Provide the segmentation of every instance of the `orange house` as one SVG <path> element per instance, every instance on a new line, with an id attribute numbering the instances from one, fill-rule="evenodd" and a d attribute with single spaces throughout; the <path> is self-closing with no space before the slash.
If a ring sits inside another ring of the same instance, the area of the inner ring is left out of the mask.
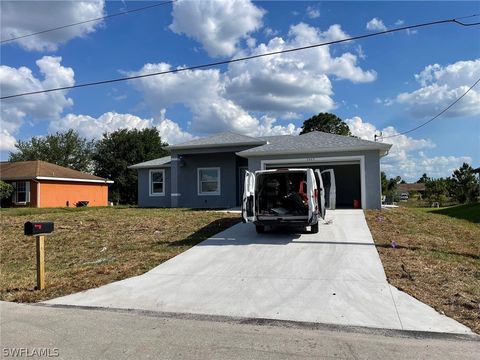
<path id="1" fill-rule="evenodd" d="M 114 183 L 113 181 L 92 175 L 46 162 L 38 161 L 8 162 L 0 162 L 0 180 L 12 184 L 15 190 L 11 198 L 2 200 L 2 206 L 29 207 L 47 208 L 50 207 L 73 207 L 83 204 L 88 204 L 88 206 L 108 206 L 108 184 Z"/>

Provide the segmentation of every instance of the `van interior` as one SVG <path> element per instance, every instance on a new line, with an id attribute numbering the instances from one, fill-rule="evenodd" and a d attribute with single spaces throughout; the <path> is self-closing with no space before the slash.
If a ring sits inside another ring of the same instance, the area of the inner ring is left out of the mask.
<path id="1" fill-rule="evenodd" d="M 289 172 L 276 171 L 274 172 L 260 174 L 257 179 L 257 189 L 258 203 L 257 215 L 268 216 L 308 216 L 307 189 L 307 175 L 305 171 Z"/>

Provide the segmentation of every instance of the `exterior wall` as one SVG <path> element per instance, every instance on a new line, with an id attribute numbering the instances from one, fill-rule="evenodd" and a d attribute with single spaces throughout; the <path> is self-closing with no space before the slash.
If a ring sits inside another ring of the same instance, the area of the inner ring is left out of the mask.
<path id="1" fill-rule="evenodd" d="M 26 181 L 30 183 L 30 197 L 29 195 L 30 201 L 25 204 L 26 205 L 20 204 L 15 204 L 13 201 L 14 194 L 11 198 L 2 200 L 1 205 L 3 207 L 37 207 L 37 195 L 38 183 L 32 180 L 24 180 L 8 181 L 8 180 L 4 182 L 11 184 L 14 183 L 18 181 Z"/>
<path id="2" fill-rule="evenodd" d="M 261 164 L 262 160 L 275 160 L 307 158 L 312 159 L 312 162 L 316 162 L 321 161 L 321 158 L 330 157 L 355 156 L 364 156 L 365 160 L 365 204 L 361 204 L 364 208 L 375 209 L 381 208 L 381 192 L 380 169 L 380 158 L 379 151 L 371 150 L 373 151 L 353 152 L 336 152 L 328 153 L 310 154 L 280 155 L 270 156 L 250 157 L 248 160 L 249 171 L 256 171 L 262 169 Z M 307 163 L 301 165 L 307 167 Z"/>
<path id="3" fill-rule="evenodd" d="M 42 181 L 40 184 L 40 203 L 39 207 L 43 208 L 54 207 L 65 207 L 67 206 L 74 207 L 78 201 L 89 201 L 88 206 L 108 206 L 108 184 L 92 183 L 80 183 L 60 181 Z"/>
<path id="4" fill-rule="evenodd" d="M 165 195 L 157 196 L 150 196 L 149 171 L 152 169 L 138 169 L 138 206 L 143 207 L 170 207 L 171 203 L 171 172 L 170 168 L 161 168 L 165 170 L 164 186 L 165 190 Z"/>
<path id="5" fill-rule="evenodd" d="M 205 208 L 227 208 L 236 206 L 237 202 L 237 188 L 238 184 L 237 179 L 237 167 L 236 156 L 234 152 L 221 152 L 223 153 L 205 154 L 181 154 L 182 159 L 179 161 L 177 174 L 172 173 L 172 182 L 176 180 L 178 184 L 178 189 L 179 197 L 177 195 L 178 207 Z M 197 169 L 207 167 L 220 167 L 220 195 L 198 195 L 198 180 Z"/>

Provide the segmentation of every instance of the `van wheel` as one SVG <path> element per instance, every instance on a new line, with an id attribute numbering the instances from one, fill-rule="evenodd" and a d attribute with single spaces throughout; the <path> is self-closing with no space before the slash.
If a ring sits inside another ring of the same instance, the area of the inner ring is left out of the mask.
<path id="1" fill-rule="evenodd" d="M 312 225 L 311 226 L 311 233 L 318 233 L 319 231 L 319 226 L 318 221 L 316 224 Z"/>
<path id="2" fill-rule="evenodd" d="M 255 225 L 256 231 L 258 233 L 264 233 L 265 231 L 265 226 L 263 225 Z"/>

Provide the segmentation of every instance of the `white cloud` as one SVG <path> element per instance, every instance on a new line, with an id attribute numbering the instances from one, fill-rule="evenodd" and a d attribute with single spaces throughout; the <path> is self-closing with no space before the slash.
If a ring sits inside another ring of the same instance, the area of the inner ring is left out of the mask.
<path id="1" fill-rule="evenodd" d="M 186 71 L 174 74 L 168 74 L 161 77 L 154 77 L 144 78 L 132 84 L 138 90 L 143 94 L 145 103 L 149 106 L 153 114 L 161 114 L 164 109 L 176 104 L 181 104 L 187 107 L 192 114 L 191 129 L 196 132 L 203 133 L 212 133 L 230 130 L 245 134 L 256 134 L 261 127 L 263 132 L 269 131 L 280 133 L 285 131 L 290 132 L 292 128 L 290 125 L 284 126 L 277 125 L 273 126 L 273 122 L 259 119 L 251 115 L 235 101 L 226 97 L 225 80 L 226 75 L 220 73 L 218 69 Z M 170 65 L 165 63 L 147 64 L 140 70 L 128 74 L 132 75 L 161 71 L 165 71 L 171 69 Z"/>
<path id="2" fill-rule="evenodd" d="M 414 116 L 421 118 L 435 115 L 444 109 L 462 95 L 480 76 L 480 59 L 466 61 L 460 61 L 446 66 L 442 66 L 438 64 L 428 65 L 420 73 L 415 75 L 416 81 L 420 84 L 420 88 L 412 92 L 405 92 L 398 95 L 395 100 L 398 103 L 407 105 Z M 480 114 L 480 91 L 474 88 L 444 115 L 448 117 L 473 116 Z"/>
<path id="3" fill-rule="evenodd" d="M 306 10 L 306 13 L 309 18 L 314 19 L 319 18 L 320 16 L 320 12 L 316 7 L 312 6 L 308 6 Z"/>
<path id="4" fill-rule="evenodd" d="M 1 39 L 4 40 L 45 30 L 104 16 L 104 0 L 92 0 L 90 1 L 1 1 L 0 7 L 1 11 Z M 57 50 L 58 46 L 76 37 L 82 37 L 96 30 L 103 23 L 99 21 L 97 22 L 90 22 L 58 30 L 20 39 L 15 41 L 19 45 L 26 50 L 49 51 L 53 51 Z"/>
<path id="5" fill-rule="evenodd" d="M 394 23 L 396 26 L 400 26 L 404 25 L 404 20 L 400 19 L 399 19 Z"/>
<path id="6" fill-rule="evenodd" d="M 386 31 L 387 29 L 387 27 L 386 27 L 381 19 L 374 17 L 376 18 L 372 18 L 366 25 L 366 28 L 371 31 Z"/>
<path id="7" fill-rule="evenodd" d="M 357 56 L 347 52 L 337 57 L 331 55 L 328 46 L 308 50 L 260 58 L 238 63 L 230 64 L 225 80 L 227 96 L 249 111 L 259 111 L 279 113 L 286 112 L 299 112 L 306 111 L 310 112 L 331 111 L 335 106 L 332 85 L 329 76 L 354 82 L 369 82 L 375 80 L 377 74 L 372 70 L 364 71 L 357 64 Z M 263 43 L 241 55 L 254 55 L 308 45 L 348 37 L 339 25 L 333 25 L 324 32 L 303 23 L 291 27 L 286 39 L 279 37 L 273 38 L 267 44 Z"/>
<path id="8" fill-rule="evenodd" d="M 87 115 L 68 114 L 62 118 L 51 121 L 49 127 L 50 131 L 65 131 L 65 129 L 75 129 L 80 135 L 89 139 L 98 139 L 102 137 L 103 133 L 110 133 L 120 129 L 136 129 L 140 130 L 152 127 L 156 127 L 159 131 L 161 138 L 165 141 L 171 144 L 190 140 L 194 138 L 191 134 L 181 129 L 180 125 L 169 119 L 165 118 L 165 111 L 161 111 L 161 117 L 158 121 L 152 118 L 146 119 L 130 114 L 122 114 L 114 112 L 108 112 L 103 114 L 97 118 Z"/>
<path id="9" fill-rule="evenodd" d="M 392 144 L 389 154 L 381 160 L 381 164 L 382 170 L 386 172 L 388 176 L 392 177 L 397 175 L 408 181 L 416 181 L 423 173 L 427 173 L 430 177 L 441 177 L 450 176 L 453 170 L 458 167 L 464 162 L 471 162 L 471 158 L 466 156 L 457 157 L 453 156 L 442 156 L 428 157 L 424 151 L 435 147 L 435 145 L 430 139 L 417 139 L 404 135 L 385 139 L 384 138 L 383 142 Z M 391 126 L 387 127 L 380 131 L 375 125 L 363 121 L 359 116 L 354 117 L 345 121 L 349 126 L 352 134 L 366 140 L 374 141 L 374 134 L 386 136 L 385 137 L 398 134 L 397 130 Z"/>
<path id="10" fill-rule="evenodd" d="M 0 133 L 0 151 L 15 151 L 15 147 L 16 139 L 6 130 L 1 128 Z"/>
<path id="11" fill-rule="evenodd" d="M 0 115 L 2 137 L 5 137 L 7 133 L 13 137 L 19 130 L 28 116 L 35 120 L 50 119 L 57 119 L 65 109 L 73 105 L 73 100 L 67 97 L 65 91 L 59 91 L 57 92 L 45 93 L 16 98 L 6 99 L 2 101 Z M 62 57 L 57 57 L 45 56 L 36 61 L 43 79 L 35 77 L 31 69 L 24 67 L 15 68 L 3 65 L 0 65 L 0 90 L 2 94 L 6 96 L 12 94 L 41 90 L 46 88 L 55 87 L 72 86 L 75 82 L 73 69 L 61 65 Z"/>
<path id="12" fill-rule="evenodd" d="M 184 34 L 194 39 L 202 44 L 204 48 L 210 56 L 230 56 L 234 54 L 241 39 L 247 38 L 249 34 L 259 29 L 262 25 L 262 18 L 265 13 L 265 11 L 251 3 L 249 0 L 238 0 L 220 1 L 216 0 L 188 1 L 181 0 L 173 3 L 173 21 L 169 28 L 177 34 Z"/>
<path id="13" fill-rule="evenodd" d="M 263 31 L 263 32 L 267 37 L 271 37 L 275 36 L 279 34 L 279 31 L 277 30 L 273 30 L 273 29 L 269 27 L 265 27 Z"/>

